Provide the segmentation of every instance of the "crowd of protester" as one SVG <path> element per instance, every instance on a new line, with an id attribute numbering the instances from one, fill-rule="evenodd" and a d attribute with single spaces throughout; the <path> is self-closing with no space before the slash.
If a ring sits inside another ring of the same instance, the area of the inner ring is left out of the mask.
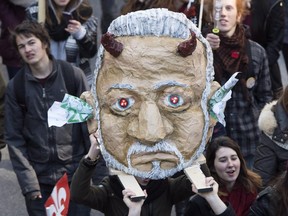
<path id="1" fill-rule="evenodd" d="M 100 24 L 88 0 L 46 0 L 46 18 L 43 25 L 38 24 L 38 1 L 1 0 L 0 5 L 1 34 L 0 41 L 0 55 L 9 75 L 8 88 L 1 72 L 0 83 L 0 150 L 8 146 L 11 161 L 24 197 L 29 215 L 45 215 L 44 202 L 51 193 L 54 185 L 64 172 L 68 172 L 69 182 L 72 186 L 73 198 L 78 202 L 84 201 L 76 196 L 85 192 L 77 190 L 81 177 L 93 178 L 93 184 L 97 185 L 106 177 L 105 184 L 114 186 L 114 178 L 107 178 L 109 172 L 102 157 L 91 165 L 93 169 L 97 165 L 96 172 L 88 170 L 91 175 L 85 175 L 85 159 L 81 159 L 97 145 L 97 140 L 90 136 L 87 125 L 83 124 L 66 126 L 58 130 L 45 127 L 47 119 L 46 110 L 53 101 L 60 100 L 64 95 L 54 94 L 58 88 L 64 88 L 67 92 L 79 97 L 85 91 L 89 91 L 93 81 L 93 59 L 97 52 L 99 34 L 107 32 L 108 26 L 118 15 L 153 8 L 167 8 L 172 11 L 184 13 L 195 25 L 199 26 L 200 1 L 178 0 L 127 0 L 120 10 L 115 0 L 101 1 L 102 18 Z M 184 184 L 183 189 L 188 190 L 178 200 L 185 200 L 176 209 L 177 215 L 235 215 L 239 216 L 288 215 L 287 183 L 288 173 L 288 83 L 282 83 L 278 60 L 282 50 L 288 75 L 288 0 L 221 0 L 220 21 L 215 20 L 215 0 L 205 0 L 201 30 L 213 50 L 215 79 L 221 86 L 235 73 L 241 71 L 237 77 L 239 81 L 233 89 L 232 98 L 226 103 L 225 114 L 226 126 L 217 123 L 216 131 L 221 128 L 222 134 L 207 144 L 205 154 L 211 174 L 206 180 L 208 184 L 213 186 L 213 192 L 205 194 L 199 193 L 193 185 L 187 184 L 182 175 L 165 184 Z M 127 197 L 133 192 L 125 190 L 120 192 L 124 199 L 115 204 L 129 208 L 129 215 L 139 216 L 145 202 L 132 203 Z M 69 215 L 89 215 L 92 204 L 84 205 L 71 201 Z M 41 66 L 35 68 L 25 53 L 25 49 L 33 49 L 33 54 L 41 59 Z M 47 96 L 47 104 L 38 104 L 32 101 Z M 65 78 L 65 69 L 71 73 L 72 83 Z M 19 94 L 15 84 L 24 88 L 25 94 Z M 150 189 L 144 185 L 145 191 L 148 201 Z M 91 154 L 96 158 L 100 153 L 98 149 Z M 102 212 L 111 212 L 117 215 L 111 208 Z M 77 89 L 69 87 L 77 82 Z M 76 171 L 76 180 L 72 181 L 72 177 Z M 20 75 L 28 72 L 29 76 Z"/>

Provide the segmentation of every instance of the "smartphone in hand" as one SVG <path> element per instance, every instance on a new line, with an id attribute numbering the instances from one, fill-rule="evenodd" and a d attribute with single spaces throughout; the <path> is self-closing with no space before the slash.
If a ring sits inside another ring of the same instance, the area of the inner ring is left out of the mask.
<path id="1" fill-rule="evenodd" d="M 71 21 L 73 19 L 73 17 L 72 13 L 67 12 L 63 12 L 62 15 L 64 20 L 68 23 L 70 19 Z"/>

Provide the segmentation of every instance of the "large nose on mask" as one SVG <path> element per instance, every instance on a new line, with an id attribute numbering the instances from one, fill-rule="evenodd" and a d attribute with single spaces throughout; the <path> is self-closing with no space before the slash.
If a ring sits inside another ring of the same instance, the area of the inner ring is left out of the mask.
<path id="1" fill-rule="evenodd" d="M 146 144 L 150 143 L 152 144 L 164 139 L 167 135 L 172 133 L 173 132 L 173 128 L 171 122 L 163 116 L 161 116 L 159 109 L 155 103 L 154 101 L 146 101 L 141 104 L 141 105 L 138 117 L 131 121 L 131 122 L 128 127 L 128 134 L 136 138 L 140 141 Z"/>

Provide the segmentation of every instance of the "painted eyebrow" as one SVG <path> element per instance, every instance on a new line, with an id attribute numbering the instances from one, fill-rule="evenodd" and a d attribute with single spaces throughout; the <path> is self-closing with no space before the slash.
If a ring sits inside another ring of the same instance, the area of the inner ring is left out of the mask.
<path id="1" fill-rule="evenodd" d="M 184 87 L 189 87 L 187 86 L 189 85 L 185 84 L 175 81 L 162 81 L 164 82 L 160 82 L 153 86 L 155 87 L 152 87 L 156 90 L 157 90 L 163 87 L 175 86 Z"/>
<path id="2" fill-rule="evenodd" d="M 188 86 L 189 85 L 185 84 L 175 81 L 162 81 L 164 82 L 160 82 L 154 85 L 153 89 L 157 90 L 163 87 L 171 86 L 188 87 Z M 120 89 L 133 90 L 135 89 L 133 85 L 129 84 L 124 84 L 116 83 L 118 84 L 113 84 L 109 89 L 109 91 L 113 89 Z"/>
<path id="3" fill-rule="evenodd" d="M 136 89 L 130 84 L 122 84 L 116 83 L 118 84 L 114 84 L 109 88 L 108 92 L 109 91 L 113 89 L 124 89 L 131 90 Z"/>

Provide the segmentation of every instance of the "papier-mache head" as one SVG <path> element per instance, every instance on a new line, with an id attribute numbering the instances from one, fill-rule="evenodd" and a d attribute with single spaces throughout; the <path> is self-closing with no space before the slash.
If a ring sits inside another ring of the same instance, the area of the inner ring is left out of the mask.
<path id="1" fill-rule="evenodd" d="M 219 87 L 217 83 L 213 82 L 214 76 L 212 52 L 210 46 L 197 27 L 182 14 L 169 11 L 165 9 L 149 9 L 149 10 L 133 12 L 119 17 L 112 22 L 107 32 L 102 39 L 102 44 L 99 48 L 96 64 L 95 75 L 95 82 L 92 88 L 96 103 L 96 117 L 100 134 L 99 138 L 102 154 L 108 166 L 142 178 L 159 179 L 166 178 L 191 165 L 203 151 L 206 144 L 210 137 L 215 121 L 211 119 L 208 110 L 208 101 L 212 93 Z"/>

